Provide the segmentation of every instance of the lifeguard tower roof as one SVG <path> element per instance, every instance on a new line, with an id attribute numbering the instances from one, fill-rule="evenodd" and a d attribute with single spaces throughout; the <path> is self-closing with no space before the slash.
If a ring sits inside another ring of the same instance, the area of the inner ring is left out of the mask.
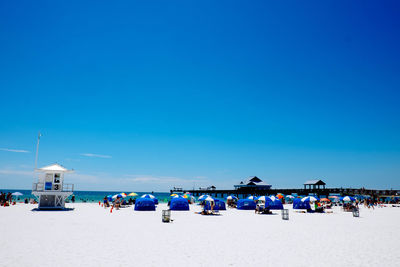
<path id="1" fill-rule="evenodd" d="M 73 172 L 73 170 L 69 170 L 62 166 L 56 163 L 51 165 L 50 165 L 37 169 L 36 170 L 36 171 L 43 172 L 62 172 L 66 173 L 69 172 Z"/>

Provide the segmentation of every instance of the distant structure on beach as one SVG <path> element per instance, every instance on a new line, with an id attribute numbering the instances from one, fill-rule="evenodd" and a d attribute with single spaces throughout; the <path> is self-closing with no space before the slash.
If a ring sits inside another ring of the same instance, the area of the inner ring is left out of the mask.
<path id="1" fill-rule="evenodd" d="M 64 174 L 67 173 L 73 172 L 73 170 L 68 170 L 62 166 L 58 164 L 54 164 L 34 170 L 41 173 L 37 183 L 33 183 L 32 192 L 38 199 L 39 206 L 37 207 L 40 209 L 65 209 L 65 201 L 73 192 L 73 184 L 64 184 Z"/>
<path id="2" fill-rule="evenodd" d="M 259 178 L 257 176 L 254 176 L 250 177 L 244 181 L 241 181 L 238 185 L 234 185 L 234 187 L 235 189 L 248 188 L 263 190 L 270 189 L 271 187 L 271 185 L 264 182 Z"/>
<path id="3" fill-rule="evenodd" d="M 212 185 L 208 187 L 199 187 L 199 190 L 216 190 L 216 187 L 213 185 Z"/>
<path id="4" fill-rule="evenodd" d="M 304 183 L 304 188 L 306 191 L 307 187 L 307 185 L 309 190 L 316 190 L 325 189 L 325 187 L 326 183 L 321 180 L 309 180 Z M 321 187 L 322 185 L 322 189 Z"/>

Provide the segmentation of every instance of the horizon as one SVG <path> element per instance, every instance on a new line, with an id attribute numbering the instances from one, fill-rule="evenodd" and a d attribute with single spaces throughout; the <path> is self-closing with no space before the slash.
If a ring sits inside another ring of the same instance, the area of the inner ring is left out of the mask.
<path id="1" fill-rule="evenodd" d="M 65 183 L 72 183 L 82 191 L 112 191 L 167 192 L 173 187 L 196 188 L 214 185 L 219 189 L 228 189 L 250 176 L 256 176 L 276 188 L 301 188 L 304 182 L 311 179 L 323 179 L 329 188 L 342 187 L 381 189 L 400 189 L 400 75 L 400 37 L 398 30 L 400 23 L 396 11 L 400 6 L 398 2 L 353 1 L 342 4 L 336 1 L 301 3 L 268 3 L 257 1 L 252 4 L 228 1 L 196 3 L 181 2 L 175 5 L 161 1 L 151 3 L 123 1 L 117 3 L 99 2 L 34 2 L 0 2 L 0 29 L 2 58 L 0 73 L 0 188 L 30 188 L 37 178 L 33 172 L 38 131 L 43 135 L 40 140 L 38 168 L 56 162 L 76 172 L 65 176 Z"/>

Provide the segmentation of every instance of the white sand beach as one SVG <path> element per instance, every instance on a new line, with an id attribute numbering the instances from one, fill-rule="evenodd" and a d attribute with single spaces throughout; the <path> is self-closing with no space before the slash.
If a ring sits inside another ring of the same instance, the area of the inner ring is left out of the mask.
<path id="1" fill-rule="evenodd" d="M 290 221 L 282 221 L 280 211 L 275 211 L 275 215 L 257 215 L 252 211 L 243 211 L 231 209 L 221 212 L 221 216 L 204 216 L 193 213 L 201 208 L 196 205 L 191 205 L 191 211 L 172 212 L 173 223 L 161 223 L 161 211 L 166 208 L 166 204 L 160 204 L 155 212 L 135 212 L 132 207 L 116 210 L 111 213 L 97 204 L 79 203 L 66 205 L 75 209 L 70 211 L 32 211 L 37 205 L 19 203 L 11 207 L 0 207 L 0 217 L 3 225 L 0 230 L 0 266 L 340 266 L 345 264 L 351 266 L 398 266 L 400 259 L 400 225 L 400 208 L 389 207 L 372 210 L 361 207 L 359 218 L 353 218 L 352 213 L 342 211 L 335 207 L 332 214 L 307 214 L 295 212 L 287 205 L 290 210 Z"/>

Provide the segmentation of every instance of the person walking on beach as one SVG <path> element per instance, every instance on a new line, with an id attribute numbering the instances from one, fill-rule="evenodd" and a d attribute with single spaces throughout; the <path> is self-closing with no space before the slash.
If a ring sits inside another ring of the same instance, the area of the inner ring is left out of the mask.
<path id="1" fill-rule="evenodd" d="M 103 202 L 104 208 L 110 207 L 109 206 L 108 199 L 106 195 L 103 200 Z"/>

